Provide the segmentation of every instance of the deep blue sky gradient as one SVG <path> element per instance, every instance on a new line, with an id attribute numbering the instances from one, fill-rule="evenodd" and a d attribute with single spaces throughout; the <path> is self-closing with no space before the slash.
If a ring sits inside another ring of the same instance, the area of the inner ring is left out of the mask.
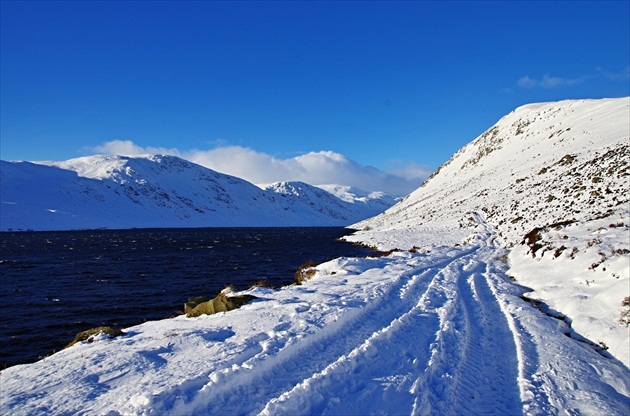
<path id="1" fill-rule="evenodd" d="M 87 149 L 111 140 L 131 140 L 139 145 L 184 149 L 208 149 L 221 145 L 238 145 L 286 159 L 309 151 L 332 150 L 361 163 L 385 170 L 408 161 L 436 168 L 455 152 L 517 106 L 532 102 L 577 98 L 617 97 L 630 95 L 630 1 L 593 2 L 424 2 L 190 2 L 2 1 L 1 8 L 1 159 L 14 160 L 66 159 L 84 155 Z M 537 81 L 548 79 L 547 84 L 522 81 L 524 77 Z"/>

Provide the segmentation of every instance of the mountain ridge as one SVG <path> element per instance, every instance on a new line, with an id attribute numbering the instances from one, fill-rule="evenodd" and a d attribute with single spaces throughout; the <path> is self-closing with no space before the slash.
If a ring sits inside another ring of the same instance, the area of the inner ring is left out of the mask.
<path id="1" fill-rule="evenodd" d="M 372 202 L 358 203 L 344 201 L 322 189 L 296 182 L 263 189 L 240 178 L 220 173 L 174 156 L 157 155 L 127 156 L 93 155 L 60 162 L 12 162 L 2 161 L 0 179 L 2 183 L 2 203 L 1 230 L 55 230 L 105 228 L 200 227 L 227 226 L 344 226 L 360 219 L 369 217 L 386 208 L 381 204 Z M 281 192 L 288 187 L 309 189 L 307 198 Z"/>

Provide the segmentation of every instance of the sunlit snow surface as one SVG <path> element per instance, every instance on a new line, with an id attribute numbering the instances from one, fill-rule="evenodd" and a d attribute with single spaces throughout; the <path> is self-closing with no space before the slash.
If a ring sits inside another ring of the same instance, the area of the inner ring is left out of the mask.
<path id="1" fill-rule="evenodd" d="M 410 414 L 449 415 L 507 414 L 628 415 L 630 408 L 630 376 L 627 353 L 628 327 L 619 323 L 622 299 L 630 294 L 628 189 L 629 101 L 625 99 L 567 102 L 526 106 L 516 110 L 457 154 L 427 184 L 378 217 L 355 225 L 361 232 L 351 238 L 383 249 L 401 249 L 381 258 L 340 258 L 317 266 L 317 274 L 305 284 L 276 290 L 256 288 L 247 292 L 259 298 L 236 311 L 189 319 L 183 317 L 126 328 L 124 337 L 79 344 L 34 364 L 12 367 L 1 372 L 1 414 L 202 414 L 331 415 Z M 537 250 L 524 237 L 537 228 Z"/>
<path id="2" fill-rule="evenodd" d="M 587 414 L 626 414 L 629 403 L 628 369 L 616 359 L 604 357 L 593 346 L 564 335 L 572 331 L 565 322 L 543 314 L 519 297 L 524 291 L 506 277 L 505 251 L 494 246 L 494 234 L 481 226 L 471 243 L 457 247 L 437 245 L 423 253 L 397 252 L 382 258 L 341 258 L 319 265 L 313 279 L 302 285 L 276 290 L 258 288 L 247 291 L 259 299 L 232 312 L 196 318 L 180 317 L 127 328 L 123 337 L 79 344 L 36 363 L 8 368 L 2 372 L 2 414 L 270 414 L 550 414 L 580 412 Z"/>

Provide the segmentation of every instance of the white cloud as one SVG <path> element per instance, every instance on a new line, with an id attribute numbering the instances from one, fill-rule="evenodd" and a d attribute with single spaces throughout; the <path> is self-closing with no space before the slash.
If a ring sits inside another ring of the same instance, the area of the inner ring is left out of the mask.
<path id="1" fill-rule="evenodd" d="M 387 170 L 388 172 L 397 176 L 405 178 L 409 180 L 419 180 L 423 181 L 430 176 L 434 171 L 428 167 L 424 165 L 417 164 L 413 162 L 408 162 L 401 167 L 393 167 Z M 391 162 L 397 165 L 400 165 L 404 162 L 396 161 Z"/>
<path id="2" fill-rule="evenodd" d="M 86 150 L 100 154 L 108 154 L 126 156 L 136 156 L 146 154 L 157 154 L 174 155 L 179 156 L 180 154 L 177 149 L 169 149 L 158 147 L 148 147 L 144 148 L 129 140 L 114 140 L 102 144 L 93 148 L 88 148 Z"/>
<path id="3" fill-rule="evenodd" d="M 414 191 L 431 174 L 431 168 L 411 163 L 401 168 L 385 172 L 369 166 L 363 166 L 341 154 L 330 151 L 312 152 L 288 159 L 279 159 L 271 155 L 240 146 L 222 146 L 207 150 L 182 150 L 139 146 L 131 141 L 109 141 L 90 150 L 99 153 L 133 156 L 148 154 L 165 154 L 178 156 L 216 171 L 235 176 L 256 184 L 265 184 L 282 181 L 302 181 L 313 185 L 330 184 L 353 186 L 372 191 L 383 191 L 402 196 Z"/>
<path id="4" fill-rule="evenodd" d="M 597 69 L 598 72 L 607 79 L 615 82 L 624 81 L 630 79 L 630 65 L 623 70 L 619 72 L 615 72 L 609 71 L 603 68 L 599 67 Z"/>
<path id="5" fill-rule="evenodd" d="M 551 89 L 563 87 L 568 87 L 584 83 L 592 79 L 603 78 L 609 81 L 618 82 L 623 82 L 630 79 L 630 66 L 629 66 L 622 70 L 617 72 L 610 71 L 600 67 L 596 68 L 596 74 L 586 75 L 576 78 L 566 78 L 553 76 L 546 74 L 540 79 L 533 78 L 529 76 L 525 76 L 517 80 L 517 86 L 521 88 L 534 89 L 534 88 Z M 511 88 L 503 88 L 499 93 L 509 93 L 513 92 Z"/>
<path id="6" fill-rule="evenodd" d="M 591 77 L 588 76 L 572 79 L 565 78 L 552 76 L 546 73 L 540 80 L 532 78 L 528 76 L 523 77 L 518 80 L 517 85 L 522 88 L 541 88 L 548 89 L 560 87 L 565 86 L 570 86 L 582 83 Z"/>

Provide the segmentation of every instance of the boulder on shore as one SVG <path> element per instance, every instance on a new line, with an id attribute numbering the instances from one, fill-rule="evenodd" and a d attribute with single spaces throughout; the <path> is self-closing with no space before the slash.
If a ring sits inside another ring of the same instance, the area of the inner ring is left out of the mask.
<path id="1" fill-rule="evenodd" d="M 209 298 L 204 296 L 198 296 L 194 297 L 191 297 L 184 305 L 184 313 L 187 314 L 191 312 L 194 308 L 200 304 L 208 301 L 212 299 Z"/>
<path id="2" fill-rule="evenodd" d="M 255 296 L 249 295 L 244 295 L 228 296 L 222 292 L 218 296 L 211 300 L 197 304 L 193 309 L 186 313 L 186 317 L 196 317 L 205 314 L 214 314 L 220 312 L 225 312 L 239 308 L 244 304 L 256 298 Z M 188 306 L 187 302 L 186 306 Z"/>
<path id="3" fill-rule="evenodd" d="M 122 330 L 108 326 L 102 326 L 83 331 L 77 334 L 73 341 L 68 344 L 65 348 L 68 348 L 75 344 L 79 342 L 85 341 L 92 342 L 94 336 L 102 333 L 106 334 L 109 338 L 113 338 L 125 334 Z"/>

